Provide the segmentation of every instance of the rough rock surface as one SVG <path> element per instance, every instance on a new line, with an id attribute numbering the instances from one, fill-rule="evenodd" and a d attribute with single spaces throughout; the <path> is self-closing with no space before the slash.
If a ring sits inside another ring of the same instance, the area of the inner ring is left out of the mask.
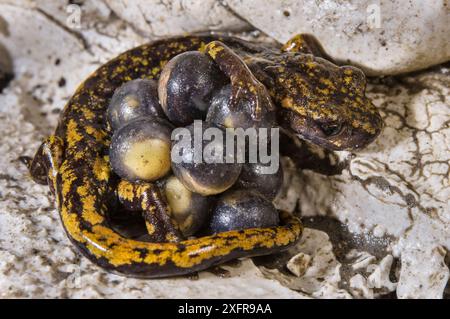
<path id="1" fill-rule="evenodd" d="M 450 31 L 450 9 L 447 0 L 429 1 L 375 0 L 328 0 L 324 1 L 306 0 L 257 0 L 251 1 L 225 0 L 229 7 L 240 16 L 265 33 L 283 43 L 296 34 L 301 33 L 308 33 L 316 36 L 328 54 L 340 62 L 350 62 L 363 68 L 368 74 L 377 75 L 397 74 L 418 70 L 450 60 L 450 43 L 447 38 Z"/>
<path id="2" fill-rule="evenodd" d="M 0 45 L 0 94 L 5 86 L 6 87 L 13 76 L 13 72 L 11 59 L 8 52 L 4 47 Z M 0 25 L 0 32 L 2 31 Z"/>
<path id="3" fill-rule="evenodd" d="M 402 298 L 425 297 L 441 298 L 448 281 L 448 251 L 450 247 L 450 187 L 449 183 L 450 135 L 449 67 L 444 65 L 418 74 L 373 81 L 369 88 L 369 95 L 380 110 L 386 122 L 386 128 L 375 143 L 357 154 L 343 152 L 332 155 L 349 165 L 340 175 L 325 176 L 306 170 L 301 172 L 294 169 L 288 160 L 284 161 L 287 184 L 277 203 L 282 208 L 301 213 L 307 227 L 302 241 L 287 253 L 243 262 L 239 267 L 227 267 L 231 272 L 231 278 L 221 278 L 203 271 L 197 280 L 182 278 L 158 280 L 136 280 L 105 273 L 80 256 L 65 236 L 48 189 L 32 182 L 18 156 L 33 154 L 43 137 L 51 133 L 56 123 L 59 111 L 81 81 L 103 62 L 128 48 L 147 41 L 126 22 L 118 18 L 103 1 L 93 1 L 83 6 L 80 29 L 67 28 L 67 10 L 51 1 L 40 1 L 38 6 L 30 1 L 16 1 L 15 5 L 0 3 L 0 22 L 9 32 L 0 32 L 0 40 L 13 58 L 15 78 L 0 96 L 0 150 L 2 155 L 0 162 L 0 297 L 136 297 L 140 298 L 171 297 L 302 298 L 306 297 L 373 298 L 388 294 Z M 290 269 L 298 269 L 297 276 L 285 267 L 290 262 Z"/>
<path id="4" fill-rule="evenodd" d="M 198 32 L 212 30 L 218 30 L 241 31 L 250 28 L 249 24 L 227 10 L 219 1 L 211 0 L 206 0 L 198 1 L 192 0 L 188 1 L 182 0 L 167 1 L 147 0 L 128 1 L 106 0 L 107 5 L 120 17 L 131 24 L 139 31 L 148 36 L 157 37 L 176 35 L 188 32 Z"/>
<path id="5" fill-rule="evenodd" d="M 333 216 L 348 227 L 351 232 L 357 234 L 365 234 L 365 239 L 359 244 L 363 246 L 370 245 L 373 250 L 377 245 L 401 260 L 397 293 L 397 297 L 441 297 L 448 282 L 449 270 L 445 262 L 445 257 L 450 247 L 450 168 L 450 133 L 449 68 L 444 66 L 423 73 L 385 80 L 385 84 L 372 84 L 369 88 L 369 95 L 380 110 L 387 125 L 377 140 L 366 149 L 356 154 L 340 153 L 341 158 L 348 161 L 348 167 L 340 175 L 326 177 L 307 171 L 300 172 L 299 193 L 299 205 L 303 216 Z M 377 241 L 384 238 L 390 240 L 388 244 L 380 245 Z"/>

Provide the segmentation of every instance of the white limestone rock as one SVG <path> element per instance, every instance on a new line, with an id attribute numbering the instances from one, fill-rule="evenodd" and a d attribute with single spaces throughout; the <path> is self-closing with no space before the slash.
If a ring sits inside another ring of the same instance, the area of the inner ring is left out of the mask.
<path id="1" fill-rule="evenodd" d="M 239 31 L 250 28 L 248 23 L 233 14 L 221 5 L 219 1 L 211 0 L 202 1 L 188 0 L 159 1 L 155 0 L 143 0 L 129 1 L 105 0 L 105 3 L 120 17 L 132 25 L 138 30 L 147 36 L 156 37 L 169 36 L 178 35 L 191 32 L 212 31 L 216 30 Z"/>
<path id="2" fill-rule="evenodd" d="M 94 265 L 81 255 L 68 239 L 61 224 L 59 216 L 47 186 L 34 184 L 24 165 L 18 160 L 19 156 L 27 155 L 32 156 L 44 136 L 52 133 L 56 125 L 59 112 L 81 82 L 102 63 L 120 52 L 148 40 L 141 37 L 119 20 L 100 23 L 101 19 L 82 21 L 82 29 L 66 29 L 65 21 L 66 11 L 49 1 L 38 2 L 41 8 L 26 0 L 16 4 L 0 4 L 0 16 L 8 28 L 8 34 L 0 32 L 0 41 L 12 55 L 16 77 L 0 95 L 0 149 L 0 219 L 0 298 L 207 298 L 305 298 L 306 296 L 281 285 L 278 281 L 265 278 L 251 260 L 244 260 L 239 267 L 226 267 L 230 272 L 230 278 L 220 278 L 208 272 L 200 273 L 198 281 L 186 277 L 157 280 L 142 280 L 123 277 L 107 273 Z M 96 8 L 85 8 L 84 13 L 93 17 L 98 16 Z M 64 76 L 66 85 L 60 86 L 59 82 Z"/>
<path id="3" fill-rule="evenodd" d="M 56 125 L 58 114 L 80 82 L 102 63 L 129 48 L 147 41 L 126 21 L 120 20 L 102 0 L 83 3 L 80 29 L 66 28 L 67 10 L 51 1 L 4 0 L 0 6 L 0 20 L 6 23 L 8 32 L 0 32 L 0 41 L 10 53 L 16 77 L 0 96 L 0 183 L 0 298 L 15 297 L 71 297 L 75 298 L 112 297 L 160 298 L 165 297 L 296 298 L 313 297 L 324 298 L 375 297 L 395 290 L 399 298 L 440 298 L 448 281 L 448 268 L 444 256 L 450 249 L 450 186 L 449 175 L 450 115 L 449 68 L 444 66 L 383 83 L 369 85 L 369 94 L 384 117 L 386 126 L 379 138 L 366 149 L 356 153 L 339 152 L 339 159 L 349 159 L 350 165 L 341 175 L 326 177 L 310 171 L 299 171 L 287 165 L 287 180 L 291 187 L 285 185 L 277 201 L 278 207 L 294 212 L 298 204 L 302 217 L 321 215 L 336 218 L 344 224 L 356 235 L 364 237 L 377 249 L 377 241 L 388 242 L 378 255 L 367 251 L 362 242 L 348 258 L 338 258 L 336 252 L 345 242 L 331 240 L 333 234 L 307 228 L 298 252 L 311 258 L 298 273 L 299 277 L 256 267 L 251 260 L 245 260 L 239 268 L 227 267 L 231 272 L 231 278 L 219 278 L 203 271 L 197 280 L 178 278 L 155 280 L 141 280 L 121 277 L 104 272 L 82 257 L 66 237 L 47 187 L 32 182 L 24 166 L 16 159 L 22 155 L 33 155 L 42 137 L 51 133 Z M 65 85 L 59 85 L 61 78 L 65 78 Z M 394 280 L 389 277 L 398 273 Z"/>
<path id="4" fill-rule="evenodd" d="M 349 265 L 355 270 L 360 271 L 349 279 L 349 289 L 354 297 L 371 299 L 381 295 L 387 294 L 396 290 L 397 284 L 391 281 L 390 276 L 392 266 L 394 258 L 389 254 L 384 257 L 378 262 L 376 257 L 366 252 L 358 251 L 351 251 L 347 257 L 348 258 L 358 256 L 354 263 Z"/>
<path id="5" fill-rule="evenodd" d="M 336 217 L 354 233 L 364 235 L 370 234 L 380 238 L 388 236 L 393 239 L 393 244 L 389 247 L 393 256 L 401 260 L 397 293 L 399 297 L 418 298 L 442 298 L 448 279 L 448 266 L 444 262 L 445 251 L 450 250 L 450 148 L 450 130 L 449 69 L 443 66 L 435 70 L 402 77 L 385 84 L 373 84 L 369 86 L 369 95 L 383 116 L 386 126 L 376 141 L 367 148 L 353 154 L 348 154 L 349 166 L 341 175 L 327 177 L 308 171 L 300 172 L 301 184 L 299 199 L 300 208 L 304 216 L 329 215 Z M 356 278 L 355 286 L 360 282 L 360 278 Z"/>
<path id="6" fill-rule="evenodd" d="M 340 270 L 341 264 L 336 258 L 333 252 L 333 247 L 329 240 L 328 235 L 324 232 L 308 228 L 305 228 L 302 238 L 294 247 L 288 250 L 295 255 L 288 264 L 294 275 L 283 274 L 279 270 L 262 267 L 262 272 L 269 278 L 277 279 L 284 285 L 292 289 L 306 294 L 316 298 L 351 298 L 350 293 L 338 287 L 341 280 Z M 298 258 L 305 260 L 305 255 L 307 262 L 303 264 L 301 273 L 298 268 L 293 265 Z"/>
<path id="7" fill-rule="evenodd" d="M 425 249 L 412 249 L 405 251 L 402 255 L 402 261 L 400 276 L 399 286 L 397 290 L 397 296 L 400 298 L 434 298 L 432 299 L 442 298 L 442 293 L 446 286 L 449 279 L 449 270 L 444 261 L 446 251 L 441 247 L 436 247 L 430 250 L 428 247 Z"/>
<path id="8" fill-rule="evenodd" d="M 312 0 L 257 0 L 251 1 L 225 0 L 229 7 L 257 28 L 282 43 L 298 33 L 307 33 L 315 35 L 329 55 L 337 60 L 362 67 L 369 75 L 382 75 L 403 73 L 418 70 L 450 60 L 450 42 L 448 38 L 450 31 L 450 14 L 447 0 L 427 1 L 375 0 L 353 0 L 349 1 L 337 0 L 316 1 Z"/>

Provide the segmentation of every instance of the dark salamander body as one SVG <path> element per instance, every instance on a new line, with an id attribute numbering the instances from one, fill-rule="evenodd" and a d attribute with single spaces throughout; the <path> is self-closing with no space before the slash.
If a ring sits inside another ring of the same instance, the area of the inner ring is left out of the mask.
<path id="1" fill-rule="evenodd" d="M 162 68 L 171 58 L 185 51 L 200 50 L 208 54 L 236 84 L 245 65 L 233 65 L 235 60 L 230 54 L 228 47 L 239 56 L 265 86 L 274 102 L 280 125 L 307 140 L 330 149 L 346 149 L 364 146 L 375 138 L 382 126 L 381 119 L 373 105 L 364 96 L 365 82 L 364 75 L 357 69 L 350 67 L 339 67 L 321 58 L 315 57 L 302 37 L 295 38 L 282 49 L 264 46 L 229 37 L 207 35 L 203 36 L 190 36 L 161 40 L 135 48 L 122 54 L 99 68 L 79 87 L 64 109 L 56 132 L 43 143 L 30 166 L 30 172 L 37 182 L 48 183 L 55 195 L 63 224 L 70 239 L 87 258 L 104 269 L 134 277 L 154 278 L 191 273 L 239 257 L 268 254 L 285 249 L 295 243 L 301 237 L 302 227 L 298 218 L 281 212 L 281 225 L 276 227 L 231 231 L 196 239 L 179 241 L 169 239 L 164 242 L 145 242 L 126 238 L 112 229 L 108 220 L 108 212 L 115 209 L 118 197 L 132 200 L 136 198 L 149 213 L 164 215 L 166 208 L 156 186 L 149 184 L 137 187 L 120 181 L 112 172 L 109 164 L 108 151 L 111 135 L 105 119 L 108 104 L 116 88 L 128 81 L 139 78 L 158 78 Z M 245 79 L 247 91 L 255 93 L 251 84 L 259 84 L 250 79 Z M 258 112 L 258 100 L 255 104 L 256 117 Z"/>

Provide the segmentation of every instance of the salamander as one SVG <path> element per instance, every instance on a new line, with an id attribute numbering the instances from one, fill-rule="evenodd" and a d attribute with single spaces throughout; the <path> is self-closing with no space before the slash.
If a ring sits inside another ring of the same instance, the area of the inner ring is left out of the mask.
<path id="1" fill-rule="evenodd" d="M 247 97 L 253 101 L 253 115 L 257 118 L 262 106 L 261 99 L 268 99 L 263 91 L 267 90 L 281 126 L 292 134 L 325 148 L 334 150 L 360 148 L 371 142 L 382 129 L 382 120 L 376 109 L 365 95 L 365 77 L 361 71 L 351 66 L 338 66 L 325 59 L 323 53 L 305 36 L 297 36 L 281 47 L 273 45 L 252 43 L 234 37 L 208 34 L 177 37 L 160 40 L 131 49 L 101 66 L 80 85 L 63 110 L 55 133 L 43 142 L 29 166 L 30 172 L 36 182 L 48 185 L 55 196 L 62 223 L 69 238 L 82 254 L 99 266 L 109 271 L 132 277 L 153 278 L 186 274 L 205 269 L 235 258 L 273 253 L 287 248 L 297 242 L 302 232 L 302 225 L 298 218 L 280 211 L 281 225 L 274 227 L 230 231 L 192 239 L 180 239 L 176 229 L 168 226 L 163 236 L 158 236 L 158 230 L 167 224 L 167 204 L 155 184 L 137 185 L 122 181 L 111 171 L 108 155 L 111 133 L 105 119 L 106 110 L 110 99 L 116 88 L 130 80 L 138 78 L 158 78 L 162 68 L 173 57 L 185 51 L 199 50 L 209 55 L 230 79 L 233 86 L 232 101 Z M 141 241 L 124 237 L 111 227 L 108 216 L 118 206 L 118 201 L 139 207 L 152 216 L 154 222 L 147 225 L 148 232 L 156 231 L 152 241 Z"/>

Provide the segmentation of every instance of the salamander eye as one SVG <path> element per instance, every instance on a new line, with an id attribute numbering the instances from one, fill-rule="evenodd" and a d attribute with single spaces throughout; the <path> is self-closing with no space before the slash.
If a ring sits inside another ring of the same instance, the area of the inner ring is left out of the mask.
<path id="1" fill-rule="evenodd" d="M 333 122 L 329 122 L 327 123 L 318 123 L 318 125 L 322 132 L 327 136 L 333 136 L 337 135 L 341 132 L 343 127 L 341 123 Z"/>

